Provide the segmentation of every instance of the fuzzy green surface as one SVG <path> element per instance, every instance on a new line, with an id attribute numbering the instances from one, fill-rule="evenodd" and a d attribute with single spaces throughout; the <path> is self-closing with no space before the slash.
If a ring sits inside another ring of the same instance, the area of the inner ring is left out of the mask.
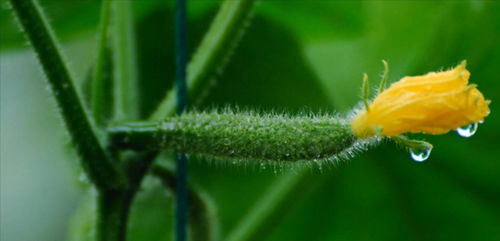
<path id="1" fill-rule="evenodd" d="M 224 112 L 202 113 L 192 112 L 153 123 L 133 123 L 110 129 L 113 143 L 123 148 L 140 149 L 161 149 L 165 148 L 177 151 L 181 151 L 193 154 L 203 154 L 219 158 L 252 159 L 284 161 L 290 161 L 324 159 L 334 158 L 354 145 L 356 139 L 353 135 L 348 122 L 341 118 L 327 115 L 315 116 L 311 115 L 299 116 L 291 116 L 275 114 L 263 115 L 251 112 L 239 113 L 226 111 Z"/>

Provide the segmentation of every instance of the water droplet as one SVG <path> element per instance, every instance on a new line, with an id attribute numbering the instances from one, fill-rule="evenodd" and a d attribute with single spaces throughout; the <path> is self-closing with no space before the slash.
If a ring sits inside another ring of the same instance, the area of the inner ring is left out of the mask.
<path id="1" fill-rule="evenodd" d="M 428 148 L 423 149 L 419 148 L 420 149 L 414 149 L 410 150 L 410 153 L 413 160 L 417 162 L 422 162 L 428 159 L 432 150 L 432 146 Z"/>
<path id="2" fill-rule="evenodd" d="M 458 128 L 456 130 L 459 135 L 463 137 L 470 137 L 475 134 L 478 128 L 478 123 L 473 123 L 466 126 Z"/>

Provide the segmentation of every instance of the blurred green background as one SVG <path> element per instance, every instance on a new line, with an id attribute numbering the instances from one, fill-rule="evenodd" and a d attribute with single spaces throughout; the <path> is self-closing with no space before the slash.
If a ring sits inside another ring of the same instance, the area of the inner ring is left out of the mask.
<path id="1" fill-rule="evenodd" d="M 268 110 L 283 109 L 293 113 L 304 108 L 334 110 L 344 113 L 357 104 L 362 73 L 368 72 L 374 87 L 382 71 L 381 59 L 388 60 L 390 67 L 390 82 L 407 75 L 416 75 L 454 66 L 467 58 L 472 83 L 477 83 L 487 99 L 492 99 L 491 113 L 472 138 L 462 138 L 453 132 L 440 136 L 425 136 L 435 147 L 429 159 L 422 163 L 412 162 L 408 153 L 387 142 L 336 167 L 312 168 L 292 195 L 284 204 L 287 208 L 260 235 L 264 240 L 500 240 L 500 116 L 496 107 L 500 96 L 500 1 L 445 1 L 298 1 L 262 0 L 232 57 L 200 108 L 211 108 L 228 104 Z M 34 54 L 14 20 L 5 0 L 1 0 L 0 31 L 1 178 L 0 239 L 6 241 L 85 240 L 73 238 L 73 234 L 84 228 L 93 209 L 88 200 L 88 187 L 80 179 L 75 154 L 69 147 L 69 140 Z M 142 117 L 150 114 L 172 84 L 174 75 L 173 2 L 165 0 L 144 0 L 133 3 L 136 27 Z M 271 184 L 289 171 L 211 163 L 201 160 L 190 160 L 190 175 L 193 183 L 206 191 L 217 205 L 222 238 L 230 232 Z M 99 15 L 99 1 L 41 0 L 41 4 L 49 16 L 73 70 L 81 82 L 85 79 L 95 57 L 97 27 Z M 129 240 L 171 240 L 172 195 L 149 178 L 136 201 L 130 226 Z M 195 49 L 221 2 L 189 0 L 190 48 Z"/>

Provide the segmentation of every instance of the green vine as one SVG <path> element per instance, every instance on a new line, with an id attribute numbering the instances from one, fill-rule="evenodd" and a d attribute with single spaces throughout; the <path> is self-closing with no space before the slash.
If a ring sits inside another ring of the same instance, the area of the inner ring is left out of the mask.
<path id="1" fill-rule="evenodd" d="M 133 1 L 105 0 L 112 1 L 111 9 L 113 10 L 111 17 L 111 24 L 114 70 L 114 114 L 114 119 L 120 121 L 137 119 L 138 111 L 138 92 L 137 70 L 135 44 L 135 31 L 133 23 L 132 5 Z"/>
<path id="2" fill-rule="evenodd" d="M 90 180 L 99 190 L 116 189 L 124 186 L 125 182 L 123 174 L 117 166 L 104 151 L 90 121 L 81 99 L 76 90 L 74 83 L 74 79 L 68 68 L 60 50 L 51 28 L 47 23 L 46 18 L 35 0 L 9 0 L 12 6 L 22 27 L 36 52 L 45 73 L 50 87 L 60 109 L 64 121 L 77 151 L 80 157 L 81 164 Z"/>
<path id="3" fill-rule="evenodd" d="M 110 113 L 112 113 L 112 96 L 111 89 L 113 82 L 113 64 L 111 58 L 112 49 L 109 45 L 109 31 L 111 7 L 111 0 L 103 0 L 101 6 L 101 16 L 99 37 L 97 54 L 95 64 L 93 68 L 91 88 L 92 93 L 91 106 L 92 111 L 95 122 L 100 126 L 104 126 L 110 118 Z"/>

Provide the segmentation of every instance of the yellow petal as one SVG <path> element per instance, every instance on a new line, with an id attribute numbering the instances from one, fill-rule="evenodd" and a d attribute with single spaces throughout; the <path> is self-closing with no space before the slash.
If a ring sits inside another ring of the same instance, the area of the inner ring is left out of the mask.
<path id="1" fill-rule="evenodd" d="M 406 77 L 395 83 L 378 95 L 369 107 L 369 111 L 365 110 L 360 110 L 351 122 L 353 131 L 358 137 L 366 138 L 374 135 L 393 136 L 408 133 L 442 134 L 468 124 L 483 120 L 489 113 L 488 103 L 481 92 L 473 85 L 468 84 L 470 73 L 465 67 L 465 61 L 451 70 L 440 72 L 433 72 L 420 76 Z"/>

